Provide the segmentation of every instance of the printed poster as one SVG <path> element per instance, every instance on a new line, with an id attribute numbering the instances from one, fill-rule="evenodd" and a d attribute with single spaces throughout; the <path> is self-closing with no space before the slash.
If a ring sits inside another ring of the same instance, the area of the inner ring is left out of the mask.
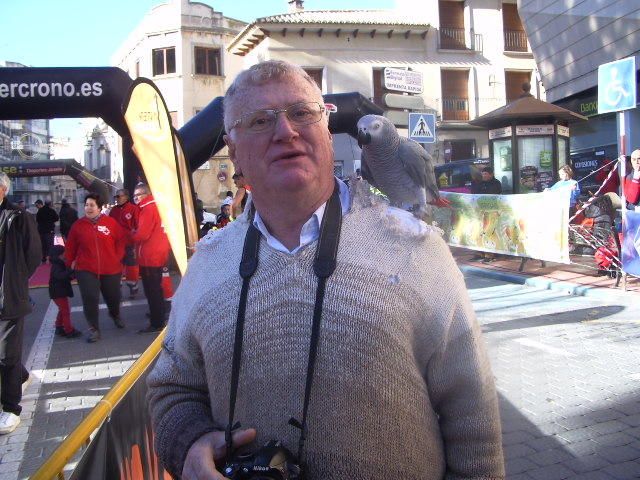
<path id="1" fill-rule="evenodd" d="M 635 276 L 640 276 L 640 212 L 626 210 L 623 225 L 622 258 L 622 263 L 623 271 Z"/>
<path id="2" fill-rule="evenodd" d="M 538 193 L 510 195 L 480 195 L 446 192 L 439 193 L 452 203 L 449 208 L 433 208 L 434 221 L 444 232 L 444 237 L 450 246 L 463 247 L 475 250 L 569 264 L 568 232 L 569 204 L 570 191 L 566 188 L 561 190 Z"/>

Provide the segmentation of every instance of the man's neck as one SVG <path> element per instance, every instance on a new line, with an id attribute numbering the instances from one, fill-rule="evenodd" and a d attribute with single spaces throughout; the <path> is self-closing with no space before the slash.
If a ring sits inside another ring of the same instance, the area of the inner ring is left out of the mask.
<path id="1" fill-rule="evenodd" d="M 274 202 L 274 205 L 264 205 L 256 201 L 255 206 L 263 222 L 271 234 L 281 242 L 287 249 L 292 250 L 300 244 L 300 236 L 303 226 L 311 217 L 316 210 L 328 200 L 332 193 L 332 189 L 327 192 L 313 201 L 309 195 L 305 195 L 290 196 L 282 201 Z"/>

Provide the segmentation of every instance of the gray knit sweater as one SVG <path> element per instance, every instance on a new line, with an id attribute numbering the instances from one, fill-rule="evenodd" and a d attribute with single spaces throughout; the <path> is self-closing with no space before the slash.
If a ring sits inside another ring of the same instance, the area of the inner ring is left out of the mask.
<path id="1" fill-rule="evenodd" d="M 352 186 L 352 209 L 344 216 L 337 269 L 327 284 L 320 341 L 310 409 L 305 462 L 308 480 L 359 480 L 388 479 L 421 480 L 446 478 L 503 479 L 504 475 L 499 416 L 494 382 L 481 336 L 462 277 L 445 243 L 436 231 L 416 221 L 407 227 L 367 190 L 363 181 Z M 166 469 L 179 476 L 188 448 L 201 434 L 226 427 L 234 332 L 241 282 L 238 270 L 248 220 L 245 216 L 201 241 L 175 296 L 164 349 L 148 380 L 157 451 Z M 289 417 L 301 418 L 316 282 L 312 269 L 316 242 L 291 255 L 273 250 L 264 240 L 260 245 L 259 264 L 249 289 L 236 415 L 243 428 L 257 428 L 256 448 L 275 438 L 295 453 L 300 432 L 287 424 Z"/>

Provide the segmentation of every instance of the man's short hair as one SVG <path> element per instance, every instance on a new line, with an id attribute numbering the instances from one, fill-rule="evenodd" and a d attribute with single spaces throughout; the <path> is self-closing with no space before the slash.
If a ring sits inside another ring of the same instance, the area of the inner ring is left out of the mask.
<path id="1" fill-rule="evenodd" d="M 482 168 L 481 172 L 486 173 L 484 172 L 492 174 L 494 173 L 493 168 L 489 166 L 484 166 L 486 167 Z"/>
<path id="2" fill-rule="evenodd" d="M 149 194 L 151 193 L 150 189 L 148 185 L 144 183 L 138 183 L 135 188 L 135 190 L 139 190 L 143 191 L 144 194 Z"/>
<path id="3" fill-rule="evenodd" d="M 44 205 L 44 203 L 41 199 L 37 199 L 34 203 L 36 205 Z"/>
<path id="4" fill-rule="evenodd" d="M 313 88 L 317 96 L 316 100 L 322 105 L 324 105 L 324 101 L 322 97 L 322 93 L 316 82 L 299 66 L 291 63 L 279 60 L 269 60 L 254 65 L 238 74 L 233 82 L 226 92 L 223 102 L 224 110 L 224 120 L 225 130 L 229 132 L 234 121 L 238 119 L 241 100 L 251 88 L 264 85 L 270 82 L 286 79 L 297 76 L 307 81 Z"/>
<path id="5" fill-rule="evenodd" d="M 68 202 L 66 198 L 62 198 L 61 200 L 61 204 L 64 205 L 68 204 Z"/>
<path id="6" fill-rule="evenodd" d="M 11 182 L 10 179 L 6 173 L 2 172 L 0 172 L 0 188 L 5 189 L 3 190 L 8 191 L 10 187 Z"/>
<path id="7" fill-rule="evenodd" d="M 128 197 L 130 197 L 130 193 L 128 189 L 124 188 L 120 189 L 119 188 L 116 192 L 116 195 L 124 195 Z"/>
<path id="8" fill-rule="evenodd" d="M 232 175 L 232 179 L 235 180 L 241 177 L 243 177 L 243 174 L 241 173 L 235 173 Z"/>

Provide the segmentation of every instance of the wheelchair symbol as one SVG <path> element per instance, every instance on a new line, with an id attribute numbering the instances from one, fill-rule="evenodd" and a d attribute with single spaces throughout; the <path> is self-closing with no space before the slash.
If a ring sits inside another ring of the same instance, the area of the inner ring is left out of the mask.
<path id="1" fill-rule="evenodd" d="M 622 84 L 621 80 L 618 79 L 618 70 L 614 66 L 611 70 L 611 81 L 607 84 L 605 95 L 605 99 L 608 104 L 613 107 L 617 106 L 621 101 L 624 98 L 628 97 L 631 94 L 625 90 Z"/>

